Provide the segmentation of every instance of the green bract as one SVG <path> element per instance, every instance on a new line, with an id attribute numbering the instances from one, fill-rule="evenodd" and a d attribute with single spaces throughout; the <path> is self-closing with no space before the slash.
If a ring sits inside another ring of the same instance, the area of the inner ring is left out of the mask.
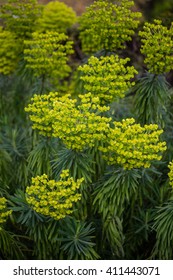
<path id="1" fill-rule="evenodd" d="M 32 179 L 32 185 L 26 188 L 26 199 L 29 205 L 37 212 L 46 216 L 49 216 L 57 220 L 61 219 L 73 212 L 72 208 L 74 203 L 81 199 L 81 194 L 77 193 L 77 189 L 78 190 L 84 178 L 79 179 L 75 182 L 73 178 L 69 176 L 69 170 L 63 170 L 60 176 L 60 180 L 56 182 L 55 180 L 49 180 L 47 175 L 38 176 Z"/>
<path id="2" fill-rule="evenodd" d="M 69 65 L 67 64 L 68 60 L 68 55 L 73 53 L 72 45 L 72 41 L 68 41 L 68 37 L 64 34 L 60 34 L 56 32 L 50 31 L 44 34 L 36 32 L 32 33 L 32 40 L 24 40 L 25 47 L 24 54 L 24 58 L 26 61 L 26 67 L 32 69 L 34 73 L 34 75 L 38 77 L 43 76 L 50 77 L 53 79 L 60 79 L 64 78 L 68 76 L 71 69 Z"/>
<path id="3" fill-rule="evenodd" d="M 107 1 L 100 0 L 95 2 L 91 6 L 87 8 L 86 12 L 82 15 L 79 21 L 80 23 L 80 38 L 82 42 L 82 48 L 84 52 L 89 53 L 99 50 L 103 49 L 112 51 L 118 48 L 124 48 L 124 42 L 131 40 L 132 35 L 134 35 L 134 31 L 137 27 L 139 23 L 139 19 L 142 15 L 138 12 L 134 12 L 130 9 L 133 7 L 134 3 L 133 1 L 125 0 L 119 1 L 114 4 Z"/>
<path id="4" fill-rule="evenodd" d="M 64 3 L 57 1 L 52 1 L 54 2 L 50 2 L 46 5 L 44 7 L 42 15 L 38 20 L 37 25 L 37 29 L 40 31 L 55 31 L 61 33 L 66 33 L 68 28 L 70 28 L 77 21 L 77 17 L 74 10 L 70 7 L 69 7 Z"/>
<path id="5" fill-rule="evenodd" d="M 76 150 L 81 151 L 86 148 L 90 147 L 94 147 L 96 141 L 106 140 L 106 135 L 109 129 L 110 118 L 104 117 L 99 114 L 102 112 L 108 110 L 108 107 L 99 105 L 99 97 L 93 97 L 90 93 L 80 96 L 80 102 L 77 106 L 77 99 L 71 99 L 69 94 L 59 97 L 57 93 L 51 93 L 48 95 L 41 95 L 43 96 L 36 95 L 32 98 L 32 102 L 25 110 L 30 113 L 30 118 L 33 122 L 33 129 L 38 129 L 41 135 L 43 135 L 56 137 L 61 139 L 67 148 Z"/>
<path id="6" fill-rule="evenodd" d="M 173 69 L 173 25 L 168 29 L 167 27 L 163 26 L 161 20 L 156 20 L 155 19 L 153 23 L 145 23 L 143 29 L 143 31 L 140 31 L 139 34 L 141 37 L 142 46 L 141 47 L 141 53 L 145 55 L 146 56 L 144 61 L 148 68 L 149 72 L 156 74 L 162 74 L 168 72 L 172 69 Z"/>
<path id="7" fill-rule="evenodd" d="M 36 19 L 40 16 L 41 12 L 41 6 L 39 5 L 38 4 L 36 0 L 8 0 L 8 3 L 3 5 L 2 6 L 0 12 L 1 10 L 1 15 L 4 20 L 6 29 L 7 29 L 13 32 L 20 38 L 26 38 L 30 37 L 32 32 L 34 32 L 36 25 Z"/>
<path id="8" fill-rule="evenodd" d="M 133 75 L 138 73 L 133 66 L 124 66 L 130 60 L 129 58 L 123 59 L 120 58 L 116 55 L 110 55 L 112 56 L 102 57 L 98 58 L 93 56 L 88 59 L 88 64 L 79 67 L 79 70 L 81 70 L 82 74 L 81 78 L 84 82 L 84 87 L 86 90 L 99 97 L 102 104 L 109 103 L 113 101 L 118 98 L 124 98 L 126 91 L 135 84 L 129 80 L 135 76 Z"/>
<path id="9" fill-rule="evenodd" d="M 105 147 L 100 147 L 100 149 L 103 153 L 104 158 L 106 159 L 107 163 L 111 165 L 116 164 L 123 166 L 125 170 L 126 169 L 141 168 L 139 167 L 149 168 L 153 160 L 160 160 L 161 158 L 160 153 L 166 150 L 166 142 L 159 142 L 159 137 L 163 130 L 158 130 L 158 125 L 155 124 L 145 125 L 142 128 L 140 124 L 135 124 L 135 120 L 133 119 L 125 119 L 120 122 L 113 122 L 114 127 L 110 129 L 109 133 L 107 136 L 106 143 Z"/>
<path id="10" fill-rule="evenodd" d="M 17 63 L 19 59 L 20 46 L 14 34 L 9 31 L 2 30 L 1 26 L 0 29 L 0 73 L 7 75 L 13 72 L 15 69 L 17 65 Z"/>

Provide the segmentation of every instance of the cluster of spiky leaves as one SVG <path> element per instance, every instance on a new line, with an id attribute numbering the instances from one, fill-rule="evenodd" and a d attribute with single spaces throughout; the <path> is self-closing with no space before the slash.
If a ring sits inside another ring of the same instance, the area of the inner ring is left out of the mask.
<path id="1" fill-rule="evenodd" d="M 0 73 L 1 73 L 5 75 L 11 74 L 15 69 L 17 65 L 17 63 L 19 59 L 20 48 L 20 44 L 17 40 L 15 36 L 12 32 L 5 30 L 2 29 L 2 27 L 0 27 Z"/>
<path id="2" fill-rule="evenodd" d="M 168 27 L 162 25 L 162 21 L 158 20 L 154 20 L 154 21 L 155 22 L 151 23 L 146 22 L 144 25 L 143 30 L 138 33 L 141 37 L 142 46 L 141 47 L 141 53 L 145 55 L 145 59 L 144 61 L 148 68 L 149 72 L 157 74 L 162 74 L 170 71 L 173 67 L 173 26 L 172 24 L 170 28 L 166 28 Z"/>
<path id="3" fill-rule="evenodd" d="M 77 221 L 70 217 L 68 217 L 64 220 L 60 221 L 61 223 L 61 228 L 60 232 L 62 237 L 61 249 L 64 253 L 65 251 L 66 257 L 67 259 L 76 260 L 92 260 L 97 259 L 100 257 L 99 256 L 93 247 L 94 247 L 93 238 L 94 229 L 92 223 L 88 224 L 85 222 L 81 221 Z"/>
<path id="4" fill-rule="evenodd" d="M 8 217 L 12 212 L 12 210 L 8 210 L 7 207 L 7 199 L 5 197 L 1 197 L 0 200 L 0 224 L 1 224 L 5 223 Z"/>
<path id="5" fill-rule="evenodd" d="M 25 48 L 24 53 L 24 58 L 27 64 L 26 67 L 32 69 L 34 73 L 34 75 L 38 77 L 41 76 L 51 77 L 51 79 L 59 79 L 64 78 L 68 76 L 71 69 L 69 65 L 67 64 L 68 60 L 68 55 L 73 53 L 72 45 L 72 41 L 69 41 L 67 36 L 63 33 L 59 34 L 59 33 L 53 31 L 49 31 L 44 34 L 42 33 L 34 32 L 32 35 L 32 39 L 24 41 Z"/>
<path id="6" fill-rule="evenodd" d="M 38 19 L 37 24 L 37 29 L 42 32 L 49 31 L 55 31 L 59 33 L 66 33 L 68 29 L 68 28 L 72 27 L 72 25 L 76 23 L 77 19 L 77 17 L 75 11 L 70 7 L 65 4 L 65 3 L 57 1 L 52 1 L 54 2 L 50 2 L 46 5 L 44 7 L 41 17 Z"/>
<path id="7" fill-rule="evenodd" d="M 94 147 L 96 141 L 102 141 L 106 139 L 106 135 L 109 129 L 110 118 L 99 115 L 103 112 L 108 110 L 108 107 L 99 105 L 99 97 L 93 97 L 91 93 L 79 96 L 80 100 L 79 104 L 77 104 L 77 99 L 73 99 L 67 94 L 61 97 L 56 93 L 51 93 L 48 95 L 41 95 L 43 96 L 36 95 L 32 98 L 32 102 L 25 110 L 30 113 L 30 118 L 33 123 L 33 129 L 38 129 L 40 134 L 60 138 L 66 146 L 70 149 L 81 151 L 86 148 L 90 147 Z"/>
<path id="8" fill-rule="evenodd" d="M 117 164 L 123 166 L 124 169 L 142 168 L 140 167 L 149 168 L 153 160 L 161 160 L 162 156 L 161 157 L 160 153 L 166 150 L 166 142 L 159 142 L 159 136 L 163 131 L 158 129 L 158 125 L 155 124 L 145 125 L 142 128 L 140 124 L 135 124 L 135 120 L 133 119 L 125 119 L 120 122 L 113 122 L 114 127 L 110 128 L 109 134 L 107 136 L 107 142 L 105 147 L 100 147 L 100 149 L 103 153 L 103 156 L 109 165 Z"/>
<path id="9" fill-rule="evenodd" d="M 41 6 L 39 5 L 38 4 L 36 0 L 8 0 L 7 4 L 2 5 L 1 10 L 0 8 L 2 18 L 4 19 L 5 27 L 8 30 L 15 33 L 19 38 L 26 38 L 30 37 L 36 26 L 36 21 L 39 16 L 40 16 L 41 12 Z"/>
<path id="10" fill-rule="evenodd" d="M 99 97 L 101 104 L 110 103 L 114 101 L 119 98 L 123 98 L 128 89 L 134 85 L 134 82 L 130 82 L 130 79 L 135 77 L 133 76 L 138 73 L 133 66 L 126 66 L 127 62 L 131 60 L 128 58 L 123 59 L 116 55 L 110 55 L 112 56 L 101 57 L 99 58 L 92 56 L 88 59 L 88 63 L 83 65 L 78 68 L 82 73 L 81 78 L 84 82 L 84 87 L 88 92 L 92 92 L 94 95 Z"/>
<path id="11" fill-rule="evenodd" d="M 169 103 L 171 95 L 170 85 L 167 81 L 164 75 L 158 75 L 147 72 L 145 75 L 138 80 L 134 88 L 132 89 L 135 93 L 135 100 L 134 104 L 136 117 L 138 122 L 139 122 L 143 125 L 145 124 L 156 123 L 161 127 L 165 127 L 165 111 L 167 114 L 167 107 Z"/>
<path id="12" fill-rule="evenodd" d="M 131 40 L 132 35 L 134 35 L 134 31 L 138 26 L 141 15 L 139 12 L 134 12 L 130 9 L 133 7 L 134 3 L 133 1 L 125 0 L 119 1 L 115 3 L 112 3 L 109 1 L 98 0 L 88 7 L 85 13 L 81 17 L 79 21 L 80 23 L 80 38 L 82 42 L 82 48 L 84 52 L 89 53 L 99 50 L 103 49 L 111 51 L 115 50 L 118 48 L 124 48 L 124 42 Z"/>
<path id="13" fill-rule="evenodd" d="M 103 222 L 103 226 L 104 240 L 108 240 L 111 245 L 111 249 L 115 252 L 118 257 L 123 258 L 124 256 L 124 244 L 125 238 L 123 230 L 123 215 L 125 215 L 124 209 L 128 204 L 133 203 L 136 198 L 136 195 L 138 191 L 140 175 L 138 169 L 127 170 L 121 167 L 115 168 L 110 168 L 110 170 L 104 174 L 102 178 L 96 183 L 96 187 L 94 191 L 94 210 L 98 209 L 97 210 L 101 215 Z"/>
<path id="14" fill-rule="evenodd" d="M 62 219 L 73 212 L 72 208 L 74 202 L 76 202 L 81 198 L 80 194 L 76 192 L 79 188 L 84 178 L 79 179 L 75 182 L 73 178 L 69 176 L 69 170 L 63 170 L 60 176 L 60 180 L 56 182 L 55 180 L 49 180 L 46 174 L 32 178 L 32 185 L 26 188 L 26 199 L 29 205 L 37 212 L 46 216 L 49 216 L 56 220 Z"/>
<path id="15" fill-rule="evenodd" d="M 172 254 L 173 254 L 172 250 L 173 242 L 173 224 L 172 220 L 173 210 L 173 199 L 170 199 L 170 200 L 160 207 L 158 207 L 156 212 L 155 215 L 155 219 L 153 227 L 156 231 L 156 243 L 153 252 L 153 258 L 157 258 L 163 260 L 168 260 L 172 259 Z"/>

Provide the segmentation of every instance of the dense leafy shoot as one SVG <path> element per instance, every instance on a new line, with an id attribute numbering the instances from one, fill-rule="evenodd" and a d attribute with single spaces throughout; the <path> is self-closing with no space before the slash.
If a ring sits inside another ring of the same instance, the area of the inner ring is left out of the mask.
<path id="1" fill-rule="evenodd" d="M 67 259 L 73 259 L 78 260 L 76 259 L 85 260 L 92 260 L 97 259 L 100 257 L 99 256 L 93 248 L 95 244 L 92 242 L 94 236 L 91 234 L 94 234 L 94 229 L 91 223 L 89 225 L 85 222 L 81 221 L 77 221 L 71 218 L 67 218 L 63 220 L 61 225 L 62 227 L 60 231 L 61 237 L 60 239 L 62 243 L 61 248 L 61 249 L 65 254 Z"/>
<path id="2" fill-rule="evenodd" d="M 135 103 L 134 105 L 136 117 L 138 122 L 140 122 L 143 126 L 144 124 L 157 123 L 162 129 L 165 125 L 165 113 L 167 113 L 167 107 L 169 103 L 171 95 L 170 85 L 167 81 L 164 75 L 156 75 L 149 72 L 148 71 L 145 75 L 138 80 L 135 86 L 135 87 L 131 90 L 135 92 Z"/>

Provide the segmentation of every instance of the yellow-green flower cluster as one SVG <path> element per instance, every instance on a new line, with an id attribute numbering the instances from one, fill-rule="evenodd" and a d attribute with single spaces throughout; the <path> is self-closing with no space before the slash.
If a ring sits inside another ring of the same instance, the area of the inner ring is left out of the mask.
<path id="1" fill-rule="evenodd" d="M 125 169 L 142 168 L 140 167 L 149 168 L 153 160 L 160 160 L 162 156 L 161 157 L 161 153 L 166 149 L 166 143 L 159 140 L 159 136 L 163 131 L 158 129 L 158 125 L 154 124 L 150 124 L 143 127 L 142 128 L 140 124 L 136 124 L 134 118 L 130 119 L 125 119 L 120 122 L 114 122 L 114 127 L 110 129 L 107 139 L 105 147 L 100 147 L 100 149 L 103 153 L 103 156 L 109 165 L 113 165 L 116 164 L 121 165 Z"/>
<path id="2" fill-rule="evenodd" d="M 132 8 L 135 2 L 127 0 L 117 1 L 116 5 L 107 0 L 98 0 L 88 7 L 86 11 L 79 20 L 80 24 L 80 37 L 82 44 L 82 48 L 84 52 L 89 53 L 99 50 L 103 49 L 107 50 L 114 51 L 118 48 L 124 48 L 124 42 L 131 40 L 132 35 L 134 35 L 134 31 L 137 27 L 139 23 L 139 19 L 142 15 L 138 12 L 134 12 L 131 8 Z"/>
<path id="3" fill-rule="evenodd" d="M 89 147 L 93 147 L 97 141 L 103 141 L 106 139 L 106 135 L 109 130 L 109 126 L 110 118 L 104 117 L 100 113 L 108 110 L 109 108 L 105 106 L 100 106 L 99 103 L 100 102 L 98 97 L 93 97 L 91 93 L 83 95 L 79 95 L 80 101 L 78 105 L 76 99 L 71 99 L 70 95 L 67 94 L 63 96 L 58 97 L 58 93 L 51 93 L 48 95 L 43 95 L 39 96 L 35 95 L 32 99 L 32 103 L 28 105 L 28 106 L 25 110 L 30 113 L 30 118 L 33 123 L 33 129 L 39 129 L 40 134 L 50 136 L 57 137 L 61 139 L 67 148 L 76 150 L 80 151 L 84 149 Z"/>
<path id="4" fill-rule="evenodd" d="M 68 60 L 68 56 L 74 52 L 72 48 L 72 41 L 68 41 L 68 37 L 64 34 L 51 31 L 44 33 L 46 34 L 35 32 L 32 35 L 32 40 L 24 40 L 25 47 L 24 54 L 24 58 L 27 64 L 26 67 L 32 69 L 34 72 L 35 76 L 44 76 L 59 79 L 61 79 L 68 76 L 71 69 L 69 65 L 67 64 Z"/>
<path id="5" fill-rule="evenodd" d="M 162 74 L 168 72 L 172 69 L 173 69 L 173 26 L 172 24 L 169 30 L 166 26 L 163 26 L 161 20 L 156 20 L 155 19 L 153 23 L 147 23 L 147 22 L 144 24 L 143 31 L 140 31 L 139 34 L 141 37 L 142 46 L 141 47 L 141 53 L 145 55 L 146 56 L 144 61 L 148 68 L 149 72 L 156 74 Z"/>
<path id="6" fill-rule="evenodd" d="M 55 31 L 61 33 L 66 33 L 68 28 L 70 28 L 77 21 L 77 17 L 75 11 L 70 7 L 65 4 L 65 3 L 57 1 L 52 1 L 54 2 L 50 2 L 46 5 L 44 7 L 42 15 L 38 20 L 37 25 L 37 29 L 42 32 L 47 31 Z"/>
<path id="7" fill-rule="evenodd" d="M 59 95 L 57 92 L 53 93 L 51 91 L 51 93 L 43 95 L 37 95 L 35 94 L 31 99 L 31 103 L 25 109 L 25 111 L 30 113 L 30 118 L 33 123 L 32 128 L 34 129 L 38 129 L 40 134 L 46 136 L 51 137 L 53 132 L 52 126 L 54 119 L 52 113 L 52 111 L 54 106 L 53 105 L 56 100 L 59 100 Z"/>
<path id="8" fill-rule="evenodd" d="M 72 208 L 74 203 L 81 199 L 81 194 L 77 193 L 77 191 L 80 187 L 83 180 L 83 178 L 79 179 L 75 182 L 73 178 L 69 176 L 69 170 L 63 170 L 60 176 L 60 180 L 56 182 L 55 180 L 49 180 L 46 174 L 32 178 L 32 185 L 26 188 L 26 199 L 28 204 L 37 212 L 46 216 L 49 216 L 56 220 L 62 219 L 73 212 Z"/>
<path id="9" fill-rule="evenodd" d="M 68 148 L 73 149 L 80 151 L 86 148 L 95 146 L 96 141 L 105 141 L 106 137 L 109 127 L 110 118 L 105 117 L 100 115 L 100 113 L 108 110 L 108 107 L 104 106 L 102 108 L 99 104 L 99 97 L 93 97 L 91 93 L 83 95 L 79 95 L 80 100 L 80 104 L 76 106 L 69 106 L 66 104 L 66 100 L 62 105 L 62 102 L 55 102 L 54 106 L 54 115 L 55 121 L 53 125 L 54 133 L 53 131 L 53 136 L 58 137 L 63 141 Z M 69 98 L 69 96 L 66 97 Z"/>
<path id="10" fill-rule="evenodd" d="M 170 170 L 168 174 L 170 182 L 170 184 L 173 188 L 173 161 L 171 162 L 170 162 L 168 166 Z"/>
<path id="11" fill-rule="evenodd" d="M 40 16 L 41 12 L 41 6 L 39 5 L 38 4 L 36 0 L 8 0 L 8 3 L 3 5 L 2 6 L 0 10 L 2 18 L 4 19 L 5 26 L 8 30 L 13 32 L 20 38 L 27 38 L 31 36 L 32 32 L 34 32 L 36 25 L 36 19 Z"/>
<path id="12" fill-rule="evenodd" d="M 127 58 L 122 60 L 118 55 L 110 55 L 112 56 L 101 57 L 99 58 L 92 56 L 88 59 L 88 64 L 83 65 L 78 68 L 82 73 L 81 78 L 84 82 L 84 88 L 96 96 L 100 97 L 101 104 L 110 103 L 118 98 L 123 98 L 126 92 L 130 87 L 135 84 L 129 80 L 134 77 L 137 72 L 133 66 L 125 66 L 125 64 L 131 59 Z"/>
<path id="13" fill-rule="evenodd" d="M 7 200 L 7 199 L 3 197 L 1 197 L 0 200 L 0 224 L 5 223 L 8 217 L 12 212 L 12 210 L 7 210 L 7 204 L 6 206 Z"/>
<path id="14" fill-rule="evenodd" d="M 9 31 L 6 31 L 1 28 L 3 27 L 0 27 L 0 73 L 7 75 L 13 72 L 15 69 L 17 65 L 18 61 L 18 57 L 20 49 L 20 47 L 18 42 L 16 39 L 14 34 Z"/>

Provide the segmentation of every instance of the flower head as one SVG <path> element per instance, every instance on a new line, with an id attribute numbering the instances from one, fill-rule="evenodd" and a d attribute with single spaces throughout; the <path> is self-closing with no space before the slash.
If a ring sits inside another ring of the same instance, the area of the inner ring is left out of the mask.
<path id="1" fill-rule="evenodd" d="M 79 179 L 76 181 L 71 177 L 69 175 L 69 170 L 63 170 L 60 176 L 59 181 L 51 180 L 48 179 L 47 175 L 38 176 L 32 179 L 32 185 L 26 188 L 26 199 L 29 205 L 37 212 L 46 216 L 49 216 L 56 220 L 62 219 L 73 212 L 73 204 L 81 199 L 81 195 L 76 191 L 80 188 L 83 178 Z"/>
<path id="2" fill-rule="evenodd" d="M 12 212 L 12 210 L 7 210 L 7 204 L 6 206 L 7 200 L 7 199 L 3 197 L 1 197 L 0 200 L 0 224 L 1 224 L 5 223 L 8 217 Z"/>
<path id="3" fill-rule="evenodd" d="M 106 145 L 99 148 L 103 152 L 103 156 L 109 165 L 117 164 L 122 166 L 126 169 L 141 168 L 141 167 L 148 168 L 150 167 L 153 160 L 161 160 L 161 153 L 166 150 L 166 143 L 159 140 L 159 136 L 163 131 L 158 129 L 158 126 L 155 124 L 146 125 L 145 124 L 143 128 L 140 124 L 136 124 L 134 119 L 125 119 L 120 122 L 114 122 L 114 127 L 110 128 L 110 132 L 107 136 Z"/>
<path id="4" fill-rule="evenodd" d="M 135 2 L 127 0 L 118 1 L 114 4 L 107 0 L 99 0 L 96 1 L 86 9 L 86 11 L 79 20 L 80 26 L 80 36 L 82 43 L 82 47 L 84 52 L 89 53 L 104 49 L 110 51 L 114 51 L 118 48 L 124 48 L 124 42 L 131 40 L 133 34 L 139 23 L 139 19 L 142 15 L 138 12 L 134 12 L 131 8 L 132 8 Z"/>

